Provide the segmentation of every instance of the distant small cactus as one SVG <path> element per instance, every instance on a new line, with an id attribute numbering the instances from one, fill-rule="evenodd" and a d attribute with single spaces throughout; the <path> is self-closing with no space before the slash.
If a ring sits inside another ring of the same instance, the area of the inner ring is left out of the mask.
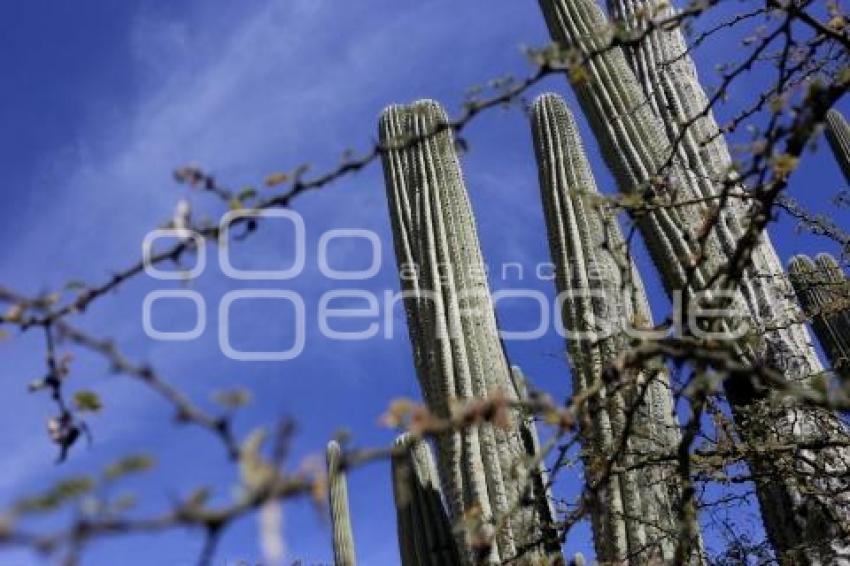
<path id="1" fill-rule="evenodd" d="M 831 109 L 827 114 L 827 121 L 826 136 L 836 160 L 840 166 L 848 183 L 850 183 L 850 126 L 842 113 L 835 109 Z"/>
<path id="2" fill-rule="evenodd" d="M 815 333 L 829 358 L 836 373 L 845 379 L 850 379 L 850 282 L 836 260 L 828 254 L 819 254 L 813 262 L 809 257 L 802 255 L 794 256 L 789 265 L 789 274 L 804 312 L 811 320 Z"/>
<path id="3" fill-rule="evenodd" d="M 415 441 L 406 433 L 396 440 L 395 449 L 403 452 L 394 454 L 392 461 L 393 490 L 396 509 L 400 551 L 402 566 L 454 566 L 460 564 L 460 557 L 452 532 L 452 526 L 444 506 L 436 467 L 429 445 L 424 441 Z"/>
<path id="4" fill-rule="evenodd" d="M 356 559 L 348 496 L 347 482 L 345 474 L 341 467 L 342 463 L 342 455 L 340 445 L 335 441 L 330 441 L 327 446 L 327 460 L 328 490 L 333 537 L 333 546 L 335 566 L 356 566 Z"/>

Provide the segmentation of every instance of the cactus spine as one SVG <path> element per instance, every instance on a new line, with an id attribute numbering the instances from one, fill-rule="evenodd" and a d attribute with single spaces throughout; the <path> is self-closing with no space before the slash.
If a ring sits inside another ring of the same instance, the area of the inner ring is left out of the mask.
<path id="1" fill-rule="evenodd" d="M 572 366 L 574 395 L 599 384 L 604 372 L 628 344 L 626 325 L 651 328 L 651 315 L 642 282 L 626 253 L 625 244 L 615 217 L 605 213 L 573 119 L 562 98 L 547 93 L 536 100 L 532 113 L 532 129 L 540 176 L 541 191 L 564 324 Z M 583 419 L 585 467 L 591 495 L 591 515 L 598 560 L 612 564 L 634 559 L 636 563 L 667 562 L 674 558 L 677 536 L 676 511 L 679 497 L 674 465 L 639 467 L 636 455 L 671 455 L 678 446 L 678 426 L 674 416 L 666 371 L 662 369 L 627 376 L 632 382 L 606 384 L 591 400 Z M 607 474 L 607 458 L 616 453 L 625 436 L 625 454 L 616 466 L 627 471 Z M 698 525 L 690 524 L 691 553 L 696 558 L 700 547 Z"/>
<path id="2" fill-rule="evenodd" d="M 643 90 L 621 48 L 611 47 L 612 29 L 598 5 L 591 0 L 539 0 L 553 39 L 565 46 L 577 48 L 584 54 L 597 53 L 585 62 L 587 80 L 573 80 L 575 91 L 622 191 L 650 196 L 661 184 L 662 202 L 700 198 L 709 187 L 696 182 L 700 166 L 719 174 L 719 160 L 699 156 L 693 141 L 686 141 L 672 153 L 665 122 L 676 123 L 682 112 L 687 113 L 688 95 L 696 101 L 695 77 L 688 78 L 673 72 L 655 79 L 644 71 L 642 79 L 650 94 Z M 845 501 L 827 495 L 846 489 L 847 480 L 836 477 L 811 490 L 809 475 L 796 460 L 751 457 L 748 461 L 758 479 L 757 489 L 768 536 L 783 559 L 804 563 L 829 562 L 850 545 L 850 541 L 837 525 L 850 521 L 850 509 Z M 706 217 L 706 205 L 664 207 L 640 214 L 635 218 L 668 291 L 685 291 L 687 299 L 694 289 L 702 289 L 728 258 L 723 245 L 728 236 L 715 230 L 708 236 L 703 254 L 697 255 L 696 243 Z M 822 370 L 804 328 L 794 322 L 794 306 L 784 301 L 782 294 L 769 293 L 747 278 L 735 303 L 754 323 L 757 331 L 771 322 L 769 299 L 773 301 L 779 319 L 789 322 L 784 329 L 765 333 L 762 347 L 757 352 L 744 352 L 782 371 L 790 379 L 802 381 Z M 777 442 L 799 442 L 846 434 L 845 428 L 835 415 L 815 410 L 772 408 L 746 391 L 727 382 L 729 397 L 735 406 L 736 423 L 742 436 L 754 446 Z M 806 454 L 826 467 L 846 470 L 850 452 L 844 447 Z M 769 275 L 775 275 L 775 253 L 764 243 L 752 256 Z M 676 113 L 669 119 L 661 119 L 662 93 Z M 658 182 L 668 156 L 673 158 L 665 180 Z M 666 58 L 664 50 L 637 52 L 636 58 L 649 54 Z M 690 280 L 685 277 L 689 265 L 697 266 Z M 735 223 L 734 213 L 718 224 Z"/>
<path id="3" fill-rule="evenodd" d="M 393 106 L 384 111 L 380 123 L 380 138 L 384 146 L 383 161 L 396 252 L 418 377 L 428 409 L 440 417 L 449 417 L 454 406 L 500 392 L 512 398 L 511 375 L 497 329 L 474 222 L 446 114 L 434 101 L 420 101 L 408 107 Z M 443 434 L 437 439 L 438 461 L 449 510 L 455 520 L 477 519 L 478 529 L 463 529 L 458 542 L 463 559 L 495 563 L 514 558 L 520 548 L 524 559 L 532 559 L 545 550 L 540 543 L 540 518 L 533 502 L 527 502 L 527 458 L 516 411 L 509 411 L 506 427 L 487 422 Z M 497 521 L 500 526 L 491 537 Z"/>
<path id="4" fill-rule="evenodd" d="M 335 440 L 328 443 L 326 452 L 328 480 L 328 491 L 331 515 L 333 538 L 333 546 L 335 566 L 354 566 L 356 561 L 348 498 L 347 481 L 342 466 L 342 456 L 340 446 Z"/>
<path id="5" fill-rule="evenodd" d="M 816 335 L 827 354 L 836 373 L 844 379 L 850 379 L 850 283 L 836 260 L 828 254 L 819 254 L 814 261 L 803 255 L 794 256 L 789 265 L 790 277 L 805 313 L 811 320 Z"/>
<path id="6" fill-rule="evenodd" d="M 840 166 L 848 183 L 850 183 L 850 126 L 844 116 L 837 109 L 831 109 L 827 114 L 827 122 L 826 135 L 834 155 Z"/>
<path id="7" fill-rule="evenodd" d="M 397 515 L 398 532 L 402 566 L 452 566 L 461 563 L 453 536 L 449 519 L 444 506 L 436 467 L 429 445 L 424 441 L 414 441 L 406 434 L 397 439 L 392 460 L 393 489 Z"/>

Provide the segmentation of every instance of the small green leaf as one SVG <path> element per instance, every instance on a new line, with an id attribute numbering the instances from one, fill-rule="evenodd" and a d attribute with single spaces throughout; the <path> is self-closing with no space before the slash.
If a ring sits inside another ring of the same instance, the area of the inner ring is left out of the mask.
<path id="1" fill-rule="evenodd" d="M 99 396 L 96 393 L 89 390 L 79 390 L 74 395 L 74 402 L 77 408 L 81 412 L 99 412 L 103 406 Z"/>
<path id="2" fill-rule="evenodd" d="M 234 389 L 215 392 L 213 396 L 214 401 L 226 409 L 234 410 L 246 406 L 251 400 L 251 395 L 250 391 L 243 389 Z"/>
<path id="3" fill-rule="evenodd" d="M 257 196 L 257 192 L 255 188 L 249 186 L 244 188 L 238 193 L 236 197 L 239 201 L 243 201 L 255 198 Z"/>
<path id="4" fill-rule="evenodd" d="M 105 480 L 114 481 L 130 474 L 143 472 L 152 468 L 154 464 L 153 460 L 150 456 L 144 455 L 130 455 L 108 466 L 104 473 Z"/>
<path id="5" fill-rule="evenodd" d="M 269 175 L 265 178 L 264 183 L 269 188 L 279 185 L 288 181 L 290 176 L 285 173 L 277 172 Z"/>
<path id="6" fill-rule="evenodd" d="M 194 490 L 187 498 L 185 502 L 185 505 L 190 508 L 200 508 L 204 506 L 209 499 L 212 493 L 210 487 L 201 487 Z"/>
<path id="7" fill-rule="evenodd" d="M 3 317 L 6 322 L 16 323 L 21 321 L 26 308 L 22 305 L 18 304 L 12 304 L 7 310 Z"/>
<path id="8" fill-rule="evenodd" d="M 127 492 L 129 493 L 123 493 L 117 496 L 112 502 L 111 507 L 114 512 L 120 513 L 131 509 L 137 505 L 137 498 L 135 494 Z"/>
<path id="9" fill-rule="evenodd" d="M 89 476 L 79 476 L 66 479 L 59 482 L 41 495 L 25 498 L 18 501 L 15 506 L 18 512 L 23 513 L 32 513 L 47 512 L 55 510 L 68 501 L 75 499 L 91 491 L 94 486 L 94 482 Z"/>

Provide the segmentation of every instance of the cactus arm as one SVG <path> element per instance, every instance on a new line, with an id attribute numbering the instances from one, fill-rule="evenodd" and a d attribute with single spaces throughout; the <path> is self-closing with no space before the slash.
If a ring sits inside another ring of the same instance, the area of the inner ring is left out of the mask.
<path id="1" fill-rule="evenodd" d="M 623 334 L 626 324 L 651 325 L 651 315 L 643 285 L 633 264 L 626 256 L 626 246 L 615 218 L 605 213 L 574 121 L 562 98 L 546 94 L 536 100 L 532 112 L 532 128 L 540 174 L 541 191 L 558 289 L 562 302 L 563 324 L 568 333 L 568 344 L 576 393 L 599 382 L 605 369 L 611 366 L 629 342 Z M 678 445 L 678 425 L 674 417 L 666 372 L 657 370 L 631 375 L 632 383 L 616 384 L 612 390 L 604 387 L 587 414 L 592 426 L 585 433 L 586 468 L 600 500 L 591 510 L 597 553 L 602 561 L 632 560 L 671 560 L 675 549 L 675 502 L 681 494 L 666 489 L 676 472 L 657 468 L 618 473 L 595 480 L 596 469 L 618 450 L 621 437 L 628 436 L 620 468 L 629 469 L 635 462 L 635 454 L 671 454 Z M 698 540 L 698 526 L 693 531 Z M 581 330 L 585 336 L 574 335 Z M 694 550 L 700 547 L 697 539 Z"/>
<path id="2" fill-rule="evenodd" d="M 328 443 L 326 451 L 328 479 L 328 491 L 332 525 L 334 558 L 335 566 L 356 566 L 356 559 L 348 498 L 347 481 L 344 473 L 341 468 L 341 460 L 342 456 L 339 444 L 335 440 Z"/>
<path id="3" fill-rule="evenodd" d="M 383 113 L 378 130 L 384 148 L 383 161 L 397 261 L 402 271 L 405 264 L 418 267 L 413 281 L 402 279 L 408 323 L 421 390 L 431 412 L 446 418 L 457 404 L 481 399 L 498 391 L 511 394 L 510 372 L 497 329 L 473 217 L 445 112 L 434 101 L 421 101 L 407 107 L 393 106 Z M 513 503 L 521 500 L 527 484 L 526 456 L 517 413 L 511 410 L 506 428 L 487 422 L 442 435 L 437 439 L 438 461 L 450 514 L 457 521 L 474 513 L 485 527 L 506 516 L 484 560 L 495 563 L 515 556 L 520 548 L 531 547 L 531 556 L 537 552 L 541 520 L 533 504 L 522 503 L 516 510 Z M 462 555 L 471 561 L 474 536 L 462 536 L 458 542 Z"/>
<path id="4" fill-rule="evenodd" d="M 827 113 L 826 128 L 826 136 L 835 157 L 848 183 L 850 183 L 850 126 L 844 116 L 837 109 L 832 109 Z"/>
<path id="5" fill-rule="evenodd" d="M 460 564 L 460 559 L 451 530 L 451 524 L 443 504 L 436 468 L 429 446 L 423 441 L 413 442 L 408 435 L 403 435 L 396 440 L 392 466 L 394 496 L 397 513 L 402 566 L 452 566 Z"/>
<path id="6" fill-rule="evenodd" d="M 589 289 L 587 261 L 582 253 L 590 247 L 591 232 L 589 228 L 579 229 L 578 222 L 583 211 L 574 209 L 570 197 L 557 189 L 567 184 L 558 182 L 560 175 L 570 173 L 580 175 L 589 171 L 563 165 L 571 159 L 560 139 L 567 133 L 561 131 L 567 124 L 562 116 L 556 116 L 563 109 L 552 96 L 536 100 L 533 112 L 535 143 L 542 180 L 541 185 L 551 250 L 556 268 L 556 280 L 559 293 L 575 288 Z M 589 413 L 592 418 L 590 429 L 582 432 L 585 439 L 585 474 L 590 485 L 589 493 L 595 496 L 591 503 L 591 516 L 597 555 L 602 561 L 622 559 L 629 555 L 628 541 L 624 505 L 619 482 L 613 477 L 597 478 L 600 462 L 613 446 L 610 417 L 599 405 L 602 400 L 594 398 Z M 573 369 L 573 388 L 576 393 L 591 387 L 601 373 L 600 353 L 587 345 L 590 341 L 569 341 L 569 351 Z M 578 294 L 563 301 L 562 311 L 565 329 L 577 331 L 593 330 L 593 311 L 589 297 Z M 588 190 L 586 174 L 579 186 L 575 178 L 571 179 L 577 193 Z"/>
<path id="7" fill-rule="evenodd" d="M 420 377 L 426 399 L 438 399 L 431 409 L 441 416 L 449 416 L 452 404 L 486 394 L 479 374 L 476 380 L 470 373 L 458 303 L 458 292 L 454 275 L 468 265 L 453 266 L 451 261 L 467 259 L 458 239 L 470 234 L 448 235 L 446 217 L 456 213 L 457 199 L 466 204 L 466 193 L 457 170 L 458 166 L 445 146 L 451 142 L 448 132 L 433 133 L 428 128 L 440 124 L 441 110 L 433 103 L 425 101 L 405 110 L 408 128 L 389 133 L 384 138 L 407 140 L 425 135 L 406 151 L 407 167 L 393 174 L 406 180 L 402 188 L 387 184 L 392 193 L 405 192 L 395 200 L 409 208 L 404 215 L 412 221 L 404 230 L 415 244 L 406 263 L 419 267 L 420 290 L 432 293 L 430 297 L 406 301 L 424 323 L 422 335 L 410 334 L 415 346 L 430 363 L 426 375 Z M 448 442 L 441 442 L 441 462 L 446 462 L 450 505 L 454 516 L 463 516 L 471 506 L 477 507 L 485 523 L 506 506 L 501 485 L 492 499 L 488 490 L 488 470 L 497 483 L 502 479 L 495 471 L 497 464 L 493 434 L 482 427 L 469 427 L 458 433 L 452 433 Z M 514 550 L 509 533 L 492 549 L 491 560 L 499 560 L 499 545 Z M 401 225 L 402 217 L 394 220 L 394 224 Z M 441 278 L 440 268 L 448 272 Z"/>
<path id="8" fill-rule="evenodd" d="M 542 524 L 544 547 L 550 559 L 557 559 L 557 563 L 563 563 L 558 533 L 555 527 L 556 517 L 551 498 L 549 476 L 545 461 L 542 457 L 539 437 L 533 414 L 524 414 L 521 423 L 522 436 L 526 453 L 530 460 L 539 459 L 536 469 L 530 471 L 531 477 L 530 486 L 532 499 L 537 502 L 537 508 Z M 511 366 L 511 376 L 514 392 L 517 399 L 522 402 L 529 402 L 528 381 L 519 366 Z"/>
<path id="9" fill-rule="evenodd" d="M 827 347 L 833 367 L 844 379 L 850 378 L 850 285 L 843 271 L 836 260 L 828 254 L 819 254 L 816 258 L 815 262 L 826 283 L 826 295 L 825 300 L 829 308 L 825 309 L 822 318 L 820 334 L 829 337 L 828 340 L 831 345 Z"/>
<path id="10" fill-rule="evenodd" d="M 850 379 L 850 284 L 838 263 L 833 257 L 826 254 L 820 254 L 814 262 L 804 255 L 795 256 L 789 264 L 789 275 L 804 311 L 811 320 L 815 333 L 829 358 L 835 372 L 844 379 Z"/>
<path id="11" fill-rule="evenodd" d="M 414 269 L 418 272 L 401 279 L 402 291 L 407 293 L 404 303 L 408 318 L 408 326 L 421 388 L 430 410 L 441 416 L 449 415 L 451 405 L 459 401 L 449 364 L 437 362 L 442 358 L 447 358 L 450 354 L 443 341 L 432 344 L 437 351 L 430 351 L 426 342 L 438 331 L 446 334 L 445 328 L 436 326 L 444 323 L 445 317 L 442 296 L 428 288 L 430 281 L 424 272 L 427 266 L 422 257 L 426 238 L 430 247 L 433 238 L 421 219 L 424 187 L 416 187 L 411 163 L 416 157 L 415 148 L 407 147 L 412 137 L 412 112 L 407 107 L 393 106 L 383 112 L 380 123 L 380 137 L 385 146 L 399 148 L 384 152 L 383 161 L 396 254 L 400 270 Z M 446 495 L 453 514 L 462 513 L 464 508 L 463 478 L 461 456 L 463 442 L 469 443 L 464 434 L 452 431 L 439 440 L 440 460 L 447 488 Z M 472 479 L 479 487 L 485 483 L 476 476 Z M 434 312 L 428 317 L 428 306 Z"/>

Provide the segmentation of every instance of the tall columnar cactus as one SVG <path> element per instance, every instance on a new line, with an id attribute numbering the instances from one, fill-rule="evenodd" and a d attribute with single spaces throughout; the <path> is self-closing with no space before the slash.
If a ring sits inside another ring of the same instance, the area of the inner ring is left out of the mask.
<path id="1" fill-rule="evenodd" d="M 685 193 L 703 201 L 693 208 L 703 217 L 716 210 L 721 215 L 713 230 L 724 259 L 733 255 L 745 232 L 749 217 L 749 202 L 739 197 L 747 188 L 735 181 L 729 149 L 710 108 L 710 101 L 699 81 L 695 64 L 690 56 L 685 38 L 677 26 L 661 25 L 656 22 L 672 21 L 678 13 L 668 0 L 608 0 L 609 11 L 616 27 L 631 39 L 640 39 L 625 49 L 626 58 L 641 88 L 641 92 L 666 130 L 668 144 L 664 151 L 672 151 L 685 177 Z M 782 264 L 766 232 L 752 252 L 752 266 L 744 274 L 741 291 L 758 333 L 766 335 L 764 357 L 775 359 L 797 379 L 805 377 L 818 367 L 804 327 L 793 323 L 795 307 Z M 724 188 L 729 196 L 723 201 Z"/>
<path id="2" fill-rule="evenodd" d="M 427 406 L 436 416 L 449 417 L 456 406 L 500 392 L 514 399 L 508 363 L 499 337 L 474 222 L 446 114 L 434 101 L 420 101 L 408 107 L 389 107 L 380 120 L 380 138 L 385 149 L 383 161 L 396 252 L 417 373 Z M 521 552 L 525 561 L 546 553 L 546 544 L 541 543 L 541 518 L 533 499 L 544 496 L 531 490 L 530 473 L 518 415 L 513 409 L 501 427 L 489 422 L 440 435 L 437 441 L 438 463 L 451 516 L 455 520 L 475 520 L 481 525 L 476 533 L 462 528 L 459 543 L 464 560 L 472 560 L 474 554 L 483 554 L 487 562 L 507 561 Z M 485 550 L 480 549 L 480 540 L 493 541 Z"/>
<path id="3" fill-rule="evenodd" d="M 850 379 L 850 282 L 836 260 L 828 254 L 821 254 L 813 261 L 805 255 L 794 256 L 789 265 L 789 274 L 801 304 L 806 314 L 811 320 L 815 333 L 828 356 L 835 371 L 845 379 Z"/>
<path id="4" fill-rule="evenodd" d="M 392 463 L 393 485 L 402 566 L 451 566 L 460 564 L 460 558 L 452 532 L 452 526 L 444 506 L 436 466 L 429 445 L 424 441 L 415 442 L 406 434 L 397 439 Z"/>
<path id="5" fill-rule="evenodd" d="M 326 456 L 327 458 L 328 490 L 333 536 L 333 546 L 335 566 L 354 566 L 356 561 L 348 498 L 347 482 L 345 474 L 341 467 L 341 452 L 340 445 L 335 441 L 330 441 L 327 446 Z"/>
<path id="6" fill-rule="evenodd" d="M 827 122 L 826 135 L 834 155 L 840 166 L 848 183 L 850 183 L 850 126 L 844 116 L 837 109 L 831 109 L 827 114 Z"/>
<path id="7" fill-rule="evenodd" d="M 619 383 L 602 384 L 603 375 L 628 345 L 627 327 L 651 328 L 651 314 L 642 283 L 630 259 L 616 218 L 605 212 L 574 121 L 562 98 L 546 94 L 536 100 L 532 112 L 532 128 L 539 170 L 541 190 L 563 320 L 572 367 L 574 395 L 598 386 L 601 392 L 592 397 L 584 418 L 583 436 L 586 474 L 592 496 L 591 511 L 597 557 L 606 564 L 634 560 L 636 564 L 673 561 L 680 527 L 677 515 L 679 499 L 675 466 L 639 466 L 641 459 L 675 454 L 678 446 L 678 426 L 674 416 L 667 374 L 663 369 L 633 373 Z M 692 517 L 686 518 L 686 535 L 692 540 L 690 561 L 700 561 L 699 529 Z M 613 464 L 622 472 L 609 473 L 608 459 L 622 446 L 625 454 Z"/>
<path id="8" fill-rule="evenodd" d="M 654 103 L 646 104 L 647 96 L 621 48 L 611 47 L 613 30 L 600 8 L 593 0 L 539 0 L 554 40 L 588 55 L 583 74 L 576 74 L 572 84 L 622 192 L 653 198 L 655 207 L 634 216 L 668 292 L 685 292 L 685 302 L 694 290 L 703 289 L 729 258 L 723 247 L 727 236 L 715 230 L 709 234 L 701 257 L 697 252 L 708 211 L 703 204 L 683 205 L 682 200 L 700 200 L 707 188 L 694 180 L 700 176 L 692 164 L 717 167 L 711 159 L 682 158 L 686 150 L 672 150 L 659 102 L 650 94 Z M 845 475 L 850 457 L 848 448 L 830 448 L 807 453 L 804 460 L 772 453 L 767 459 L 756 454 L 747 459 L 757 479 L 757 489 L 767 533 L 782 559 L 804 563 L 829 562 L 850 546 L 848 536 L 838 525 L 850 523 L 850 506 L 844 497 L 831 497 L 831 493 L 847 493 L 848 481 Z M 753 294 L 754 282 L 747 278 L 735 303 L 759 331 L 771 323 L 769 299 L 778 318 L 787 322 L 761 334 L 763 339 L 759 349 L 741 353 L 780 370 L 789 379 L 804 382 L 807 377 L 823 371 L 803 327 L 793 324 L 797 312 L 781 293 L 771 296 L 766 292 Z M 729 397 L 733 404 L 740 435 L 753 446 L 824 441 L 847 433 L 837 416 L 822 411 L 771 406 L 738 381 L 726 383 Z M 686 88 L 669 77 L 662 80 L 662 92 L 680 113 L 685 99 L 678 90 Z M 826 469 L 842 470 L 833 477 L 813 484 L 806 459 Z M 770 248 L 762 246 L 753 256 L 757 261 L 772 262 Z M 643 84 L 652 88 L 655 82 L 647 74 Z M 720 222 L 735 222 L 735 214 Z M 687 277 L 691 265 L 696 265 L 691 278 Z M 747 277 L 759 278 L 758 272 Z"/>

